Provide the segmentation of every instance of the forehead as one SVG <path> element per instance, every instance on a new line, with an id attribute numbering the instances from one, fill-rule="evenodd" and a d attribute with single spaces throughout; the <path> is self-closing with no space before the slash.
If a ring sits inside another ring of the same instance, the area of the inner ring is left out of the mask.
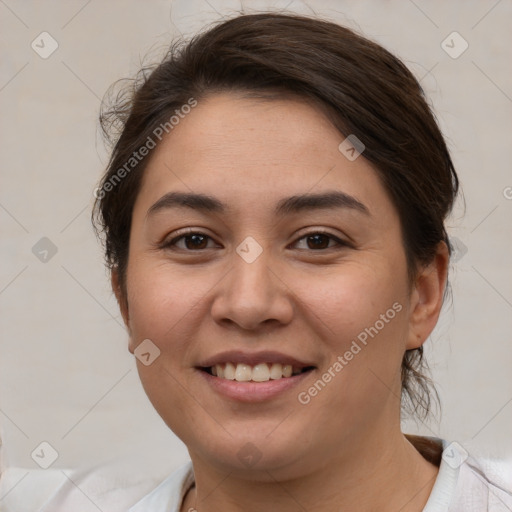
<path id="1" fill-rule="evenodd" d="M 200 101 L 194 109 L 180 120 L 156 148 L 145 171 L 138 202 L 144 202 L 148 208 L 165 193 L 173 190 L 213 193 L 234 207 L 233 211 L 248 208 L 274 207 L 283 196 L 338 190 L 371 204 L 370 209 L 380 206 L 384 208 L 392 207 L 376 173 L 370 163 L 361 157 L 351 162 L 340 152 L 339 146 L 345 138 L 317 107 L 297 99 L 264 100 L 224 94 L 219 94 Z"/>

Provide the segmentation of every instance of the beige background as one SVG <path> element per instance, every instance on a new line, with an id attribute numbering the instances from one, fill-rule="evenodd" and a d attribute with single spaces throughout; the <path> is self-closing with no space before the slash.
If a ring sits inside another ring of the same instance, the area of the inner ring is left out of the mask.
<path id="1" fill-rule="evenodd" d="M 93 190 L 107 160 L 97 127 L 100 99 L 114 80 L 135 74 L 148 51 L 157 57 L 177 32 L 188 34 L 240 7 L 240 2 L 215 0 L 135 1 L 93 1 L 42 2 L 2 0 L 0 6 L 2 58 L 0 62 L 1 162 L 0 214 L 2 263 L 0 270 L 1 349 L 0 370 L 0 423 L 4 447 L 2 464 L 37 469 L 30 453 L 44 440 L 59 452 L 54 468 L 88 466 L 122 456 L 135 457 L 148 471 L 167 472 L 188 458 L 185 449 L 154 412 L 141 388 L 119 314 L 89 220 Z M 428 343 L 427 352 L 444 407 L 441 421 L 419 426 L 407 422 L 404 428 L 457 441 L 469 451 L 512 458 L 512 277 L 511 262 L 512 174 L 512 76 L 510 72 L 512 1 L 310 1 L 287 2 L 244 1 L 247 10 L 287 7 L 293 12 L 317 13 L 363 32 L 400 56 L 417 75 L 430 98 L 450 146 L 465 194 L 466 212 L 460 202 L 450 223 L 450 234 L 459 240 L 459 259 L 452 270 L 453 301 L 447 304 L 440 325 Z M 46 30 L 60 45 L 52 55 L 43 60 L 30 46 Z M 470 44 L 464 53 L 454 60 L 440 45 L 455 30 Z M 48 237 L 58 250 L 47 262 L 41 262 L 31 250 L 42 237 Z M 15 489 L 23 493 L 28 478 Z"/>

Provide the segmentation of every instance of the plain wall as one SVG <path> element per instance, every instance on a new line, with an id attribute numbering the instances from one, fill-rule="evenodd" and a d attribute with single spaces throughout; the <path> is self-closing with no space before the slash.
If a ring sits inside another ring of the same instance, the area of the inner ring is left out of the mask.
<path id="1" fill-rule="evenodd" d="M 0 366 L 0 423 L 4 445 L 3 464 L 36 468 L 30 454 L 41 441 L 48 441 L 60 454 L 53 467 L 87 466 L 122 455 L 144 456 L 148 468 L 168 471 L 188 458 L 185 447 L 166 427 L 148 402 L 138 379 L 134 361 L 127 349 L 127 338 L 90 221 L 93 191 L 108 159 L 97 127 L 100 100 L 112 82 L 135 73 L 148 50 L 157 56 L 179 31 L 187 35 L 241 7 L 234 1 L 177 0 L 171 1 L 38 2 L 12 1 L 0 3 L 2 58 L 0 62 L 1 160 L 0 214 L 2 264 L 0 268 L 1 351 Z M 512 281 L 511 262 L 512 174 L 512 76 L 510 72 L 512 1 L 330 1 L 309 2 L 244 2 L 245 9 L 285 8 L 307 14 L 317 13 L 358 30 L 400 56 L 421 81 L 449 143 L 465 196 L 465 213 L 460 200 L 449 223 L 450 236 L 458 238 L 458 260 L 451 268 L 452 300 L 447 304 L 439 325 L 427 344 L 427 354 L 444 410 L 440 421 L 424 425 L 405 422 L 404 429 L 457 441 L 470 451 L 512 458 Z M 448 55 L 440 44 L 453 31 L 458 31 L 470 46 L 458 59 Z M 60 47 L 45 60 L 30 47 L 42 31 L 48 31 Z M 44 263 L 32 251 L 37 242 L 51 251 L 42 238 L 47 237 L 58 251 Z"/>

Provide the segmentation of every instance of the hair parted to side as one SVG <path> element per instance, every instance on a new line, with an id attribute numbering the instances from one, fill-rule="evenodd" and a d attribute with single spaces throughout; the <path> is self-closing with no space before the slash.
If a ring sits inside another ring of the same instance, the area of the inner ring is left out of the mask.
<path id="1" fill-rule="evenodd" d="M 379 45 L 344 27 L 328 21 L 295 15 L 264 13 L 238 16 L 215 25 L 187 42 L 180 41 L 172 45 L 164 60 L 155 67 L 142 69 L 137 79 L 128 83 L 111 105 L 103 106 L 100 120 L 104 133 L 113 143 L 110 161 L 98 189 L 103 192 L 96 197 L 92 218 L 98 236 L 103 236 L 107 266 L 118 273 L 121 290 L 126 298 L 126 272 L 132 213 L 144 170 L 151 157 L 151 152 L 115 182 L 115 186 L 106 187 L 133 156 L 172 115 L 193 99 L 198 102 L 210 95 L 220 92 L 275 98 L 298 96 L 317 105 L 344 137 L 353 134 L 365 144 L 364 158 L 372 163 L 399 213 L 411 284 L 420 266 L 431 262 L 439 243 L 444 241 L 450 249 L 444 222 L 451 210 L 458 191 L 459 183 L 448 149 L 419 83 L 401 61 Z M 434 387 L 425 372 L 426 365 L 422 347 L 405 352 L 402 364 L 402 410 L 425 418 L 431 409 Z"/>

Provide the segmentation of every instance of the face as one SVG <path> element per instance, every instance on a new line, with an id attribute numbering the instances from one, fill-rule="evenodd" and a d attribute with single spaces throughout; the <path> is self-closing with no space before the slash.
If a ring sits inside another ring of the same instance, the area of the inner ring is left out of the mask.
<path id="1" fill-rule="evenodd" d="M 347 456 L 363 442 L 380 442 L 391 428 L 399 428 L 400 366 L 405 349 L 420 345 L 427 335 L 413 322 L 418 294 L 410 289 L 398 214 L 372 166 L 361 156 L 351 162 L 338 147 L 345 138 L 313 107 L 299 100 L 259 100 L 218 94 L 200 102 L 155 149 L 134 207 L 126 278 L 128 307 L 123 312 L 130 334 L 130 349 L 132 353 L 146 339 L 145 357 L 147 365 L 137 360 L 140 377 L 148 397 L 165 422 L 188 446 L 192 459 L 226 471 L 236 467 L 250 472 L 253 467 L 293 476 L 327 464 L 334 458 Z"/>

